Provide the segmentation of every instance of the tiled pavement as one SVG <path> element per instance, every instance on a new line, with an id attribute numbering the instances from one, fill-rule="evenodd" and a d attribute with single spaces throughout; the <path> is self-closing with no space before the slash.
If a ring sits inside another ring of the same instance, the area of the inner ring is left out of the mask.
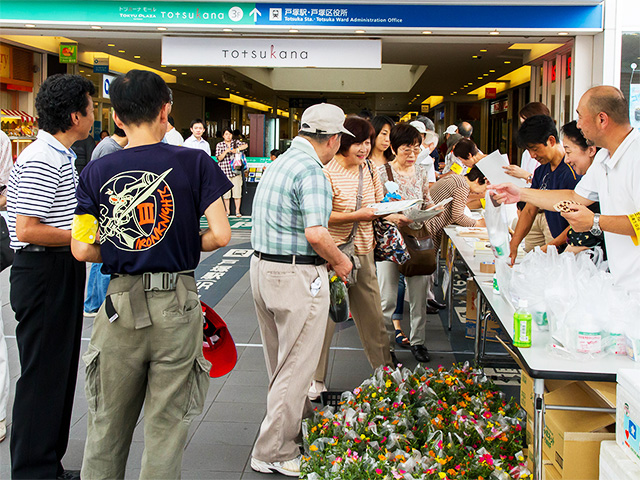
<path id="1" fill-rule="evenodd" d="M 238 346 L 238 362 L 234 370 L 224 378 L 212 379 L 202 415 L 193 422 L 184 454 L 182 474 L 183 479 L 229 480 L 236 479 L 269 479 L 286 478 L 279 475 L 267 476 L 253 472 L 249 464 L 250 453 L 266 408 L 267 377 L 261 342 L 251 295 L 249 276 L 247 272 L 214 308 L 225 319 Z M 333 341 L 327 383 L 330 390 L 341 391 L 354 388 L 372 373 L 363 353 L 356 329 L 351 322 L 336 332 Z M 84 369 L 79 370 L 69 446 L 64 461 L 65 469 L 80 469 L 86 430 L 87 406 L 84 393 Z M 16 324 L 9 302 L 8 282 L 9 270 L 0 273 L 1 302 L 5 333 L 8 345 L 12 380 L 8 411 L 8 423 L 10 427 L 14 388 L 19 372 L 18 354 L 14 335 Z M 428 325 L 428 346 L 432 354 L 431 366 L 448 365 L 455 361 L 446 330 L 438 317 L 431 314 Z M 143 449 L 143 418 L 135 430 L 129 458 L 126 477 L 133 479 L 138 477 Z M 10 479 L 9 430 L 8 439 L 0 444 L 0 479 Z M 397 354 L 400 361 L 411 368 L 417 364 L 408 350 L 398 349 Z M 83 333 L 82 351 L 86 350 L 93 320 L 86 318 Z M 247 233 L 235 230 L 230 245 L 237 245 L 248 242 Z M 405 332 L 410 329 L 406 319 Z"/>

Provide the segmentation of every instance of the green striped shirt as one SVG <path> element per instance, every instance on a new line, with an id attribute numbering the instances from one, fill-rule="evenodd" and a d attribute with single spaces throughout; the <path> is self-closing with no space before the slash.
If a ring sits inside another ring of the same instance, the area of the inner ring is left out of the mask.
<path id="1" fill-rule="evenodd" d="M 301 137 L 296 137 L 292 142 L 290 148 L 268 167 L 259 182 L 253 202 L 252 229 L 251 237 L 253 249 L 262 253 L 284 255 L 318 255 L 305 238 L 305 228 L 316 226 L 328 227 L 328 222 L 332 207 L 332 198 L 331 187 L 322 170 L 322 164 L 310 142 Z"/>

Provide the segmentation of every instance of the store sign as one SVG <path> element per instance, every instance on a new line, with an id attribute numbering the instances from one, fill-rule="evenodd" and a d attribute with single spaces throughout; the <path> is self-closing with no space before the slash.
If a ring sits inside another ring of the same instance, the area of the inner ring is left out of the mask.
<path id="1" fill-rule="evenodd" d="M 0 77 L 9 78 L 11 77 L 10 59 L 11 57 L 11 47 L 4 45 L 0 44 Z"/>
<path id="2" fill-rule="evenodd" d="M 73 64 L 77 63 L 78 47 L 77 43 L 59 43 L 59 62 L 66 64 Z"/>
<path id="3" fill-rule="evenodd" d="M 485 98 L 490 99 L 496 98 L 497 94 L 497 89 L 494 87 L 486 87 L 485 90 Z"/>
<path id="4" fill-rule="evenodd" d="M 232 66 L 276 68 L 281 67 L 353 68 L 381 69 L 381 40 L 331 40 L 309 39 L 241 38 L 172 37 L 163 37 L 162 46 L 162 64 L 167 65 L 196 66 Z"/>
<path id="5" fill-rule="evenodd" d="M 109 92 L 110 86 L 113 81 L 116 77 L 111 75 L 108 75 L 104 74 L 103 76 L 102 85 L 102 89 L 101 93 L 103 98 L 108 99 L 110 98 Z"/>
<path id="6" fill-rule="evenodd" d="M 93 70 L 94 73 L 101 73 L 105 74 L 109 72 L 109 57 L 94 57 Z"/>
<path id="7" fill-rule="evenodd" d="M 603 3 L 592 5 L 481 5 L 466 4 L 452 5 L 407 4 L 400 6 L 393 2 L 385 4 L 353 4 L 345 2 L 333 4 L 293 3 L 249 3 L 174 1 L 142 1 L 96 0 L 88 2 L 83 0 L 30 0 L 26 9 L 25 2 L 15 1 L 2 3 L 2 23 L 41 22 L 58 22 L 83 25 L 104 24 L 207 26 L 233 25 L 280 26 L 366 27 L 452 29 L 525 29 L 601 31 L 603 27 Z"/>

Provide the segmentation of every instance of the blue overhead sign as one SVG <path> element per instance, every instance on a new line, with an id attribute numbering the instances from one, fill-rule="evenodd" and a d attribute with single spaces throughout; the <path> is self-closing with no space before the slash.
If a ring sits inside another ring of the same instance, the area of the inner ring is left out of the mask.
<path id="1" fill-rule="evenodd" d="M 317 26 L 380 27 L 436 28 L 455 29 L 465 28 L 472 29 L 582 29 L 597 30 L 603 28 L 603 5 L 551 6 L 469 5 L 401 5 L 392 3 L 388 5 L 344 4 L 305 4 L 257 3 L 251 13 L 256 25 Z"/>

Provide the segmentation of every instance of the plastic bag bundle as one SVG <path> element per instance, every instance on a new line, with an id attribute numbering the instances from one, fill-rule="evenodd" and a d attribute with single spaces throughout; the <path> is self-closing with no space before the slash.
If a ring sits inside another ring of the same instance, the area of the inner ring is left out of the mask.
<path id="1" fill-rule="evenodd" d="M 508 258 L 510 253 L 510 244 L 509 225 L 507 211 L 507 206 L 498 204 L 488 191 L 485 196 L 485 209 L 484 216 L 491 246 L 494 254 L 496 258 Z"/>

